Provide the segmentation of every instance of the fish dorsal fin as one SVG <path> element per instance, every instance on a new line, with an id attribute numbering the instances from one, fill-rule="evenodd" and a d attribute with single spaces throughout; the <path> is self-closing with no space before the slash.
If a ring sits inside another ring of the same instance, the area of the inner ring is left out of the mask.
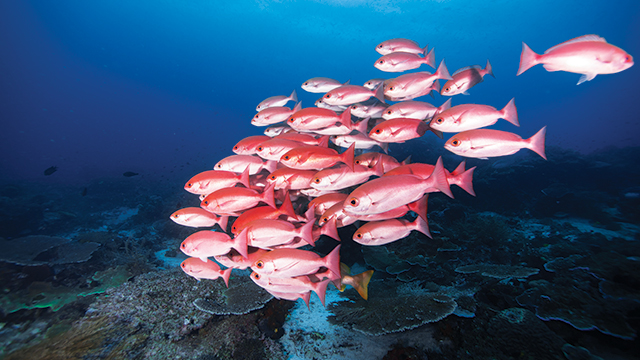
<path id="1" fill-rule="evenodd" d="M 548 49 L 545 53 L 546 54 L 561 47 L 574 43 L 591 41 L 592 42 L 602 42 L 606 43 L 606 40 L 598 35 L 590 34 L 591 35 L 586 35 L 575 38 L 564 42 L 553 47 Z"/>
<path id="2" fill-rule="evenodd" d="M 477 65 L 474 65 L 470 66 L 464 67 L 460 69 L 459 69 L 455 72 L 454 72 L 452 76 L 456 76 L 455 75 L 467 70 L 474 69 L 478 70 L 482 70 L 483 69 L 481 66 Z"/>

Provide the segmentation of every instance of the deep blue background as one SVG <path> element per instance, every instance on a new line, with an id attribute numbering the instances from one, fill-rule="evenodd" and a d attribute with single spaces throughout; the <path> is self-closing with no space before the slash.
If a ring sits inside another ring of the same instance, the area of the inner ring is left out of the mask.
<path id="1" fill-rule="evenodd" d="M 490 78 L 470 91 L 472 96 L 454 96 L 453 104 L 473 102 L 502 107 L 515 96 L 522 128 L 507 124 L 496 127 L 529 137 L 544 125 L 548 125 L 547 143 L 586 152 L 609 146 L 635 146 L 639 145 L 640 73 L 638 64 L 620 74 L 598 76 L 592 81 L 576 87 L 580 74 L 548 73 L 539 65 L 516 77 L 522 40 L 538 53 L 571 38 L 591 33 L 600 35 L 640 60 L 640 1 L 490 1 L 453 0 L 449 1 L 202 1 L 120 0 L 98 1 L 60 0 L 52 1 L 0 1 L 0 151 L 0 181 L 45 179 L 43 169 L 56 164 L 60 170 L 46 181 L 79 182 L 135 171 L 149 177 L 173 174 L 184 179 L 213 166 L 239 139 L 263 131 L 250 125 L 257 103 L 271 95 L 287 95 L 296 88 L 306 107 L 321 95 L 304 93 L 299 85 L 310 77 L 325 76 L 358 84 L 375 77 L 393 78 L 399 74 L 383 73 L 372 66 L 379 56 L 373 48 L 383 40 L 403 36 L 434 48 L 437 62 L 444 57 L 451 73 L 462 66 L 492 62 L 496 79 Z M 446 98 L 437 96 L 433 104 L 440 105 Z"/>

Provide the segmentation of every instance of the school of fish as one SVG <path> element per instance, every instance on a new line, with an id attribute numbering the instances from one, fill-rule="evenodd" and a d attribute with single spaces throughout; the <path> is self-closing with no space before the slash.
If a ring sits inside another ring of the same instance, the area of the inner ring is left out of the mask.
<path id="1" fill-rule="evenodd" d="M 199 197 L 201 207 L 187 207 L 174 212 L 170 218 L 180 225 L 202 229 L 187 237 L 179 247 L 189 257 L 180 265 L 184 272 L 198 280 L 222 278 L 228 287 L 231 269 L 251 269 L 251 279 L 275 297 L 295 301 L 302 298 L 308 306 L 313 291 L 324 305 L 327 286 L 330 282 L 342 291 L 349 284 L 366 300 L 368 296 L 367 286 L 374 270 L 355 274 L 341 261 L 338 228 L 360 222 L 351 240 L 366 246 L 379 246 L 405 238 L 414 230 L 431 238 L 427 218 L 427 202 L 430 192 L 453 197 L 450 187 L 454 184 L 475 197 L 472 182 L 475 167 L 466 170 L 464 160 L 452 172 L 446 169 L 441 158 L 434 164 L 402 162 L 387 154 L 389 144 L 410 141 L 431 132 L 442 138 L 444 133 L 455 133 L 443 144 L 446 149 L 463 157 L 483 158 L 511 155 L 524 148 L 532 150 L 545 159 L 545 126 L 527 140 L 514 133 L 484 128 L 503 119 L 516 126 L 520 125 L 514 98 L 500 109 L 484 104 L 451 104 L 451 98 L 439 106 L 415 99 L 436 92 L 444 96 L 464 94 L 494 72 L 488 59 L 484 68 L 476 65 L 461 68 L 451 75 L 442 59 L 435 72 L 419 71 L 387 79 L 371 79 L 361 86 L 324 77 L 312 77 L 301 85 L 306 92 L 323 94 L 313 107 L 303 108 L 294 89 L 291 95 L 272 96 L 259 103 L 251 124 L 266 128 L 264 135 L 242 138 L 232 149 L 235 154 L 222 159 L 210 170 L 203 171 L 187 181 L 183 189 Z M 548 71 L 566 71 L 582 75 L 578 83 L 591 80 L 597 75 L 617 73 L 634 65 L 630 55 L 596 35 L 585 35 L 552 47 L 539 56 L 524 43 L 517 76 L 539 63 Z M 408 39 L 390 39 L 374 48 L 382 56 L 373 64 L 377 69 L 392 73 L 406 72 L 426 65 L 435 68 L 435 51 Z M 332 251 L 323 256 L 312 250 L 322 235 L 336 240 Z"/>

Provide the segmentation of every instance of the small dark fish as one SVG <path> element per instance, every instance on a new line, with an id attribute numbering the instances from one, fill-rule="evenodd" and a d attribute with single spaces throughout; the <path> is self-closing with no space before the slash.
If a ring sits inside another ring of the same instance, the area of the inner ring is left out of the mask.
<path id="1" fill-rule="evenodd" d="M 131 177 L 133 176 L 140 175 L 137 173 L 133 173 L 135 172 L 126 171 L 128 172 L 123 173 L 123 176 L 127 177 Z"/>
<path id="2" fill-rule="evenodd" d="M 44 175 L 47 176 L 51 175 L 52 174 L 57 171 L 58 167 L 56 166 L 51 166 L 44 171 Z"/>
<path id="3" fill-rule="evenodd" d="M 88 191 L 86 187 L 84 188 L 83 189 L 81 193 L 81 197 L 82 195 L 83 197 L 87 195 L 87 191 Z"/>

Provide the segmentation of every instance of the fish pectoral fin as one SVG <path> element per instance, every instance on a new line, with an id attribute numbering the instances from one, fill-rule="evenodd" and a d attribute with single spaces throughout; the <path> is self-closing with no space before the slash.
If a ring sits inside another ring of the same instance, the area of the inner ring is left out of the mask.
<path id="1" fill-rule="evenodd" d="M 464 91 L 460 94 L 467 95 L 471 95 L 466 91 Z"/>
<path id="2" fill-rule="evenodd" d="M 594 78 L 595 78 L 597 74 L 583 74 L 580 78 L 577 84 L 578 85 L 586 81 L 590 81 Z"/>
<path id="3" fill-rule="evenodd" d="M 283 267 L 278 269 L 278 271 L 287 271 L 291 269 L 296 267 L 300 262 L 301 261 L 293 261 Z"/>

